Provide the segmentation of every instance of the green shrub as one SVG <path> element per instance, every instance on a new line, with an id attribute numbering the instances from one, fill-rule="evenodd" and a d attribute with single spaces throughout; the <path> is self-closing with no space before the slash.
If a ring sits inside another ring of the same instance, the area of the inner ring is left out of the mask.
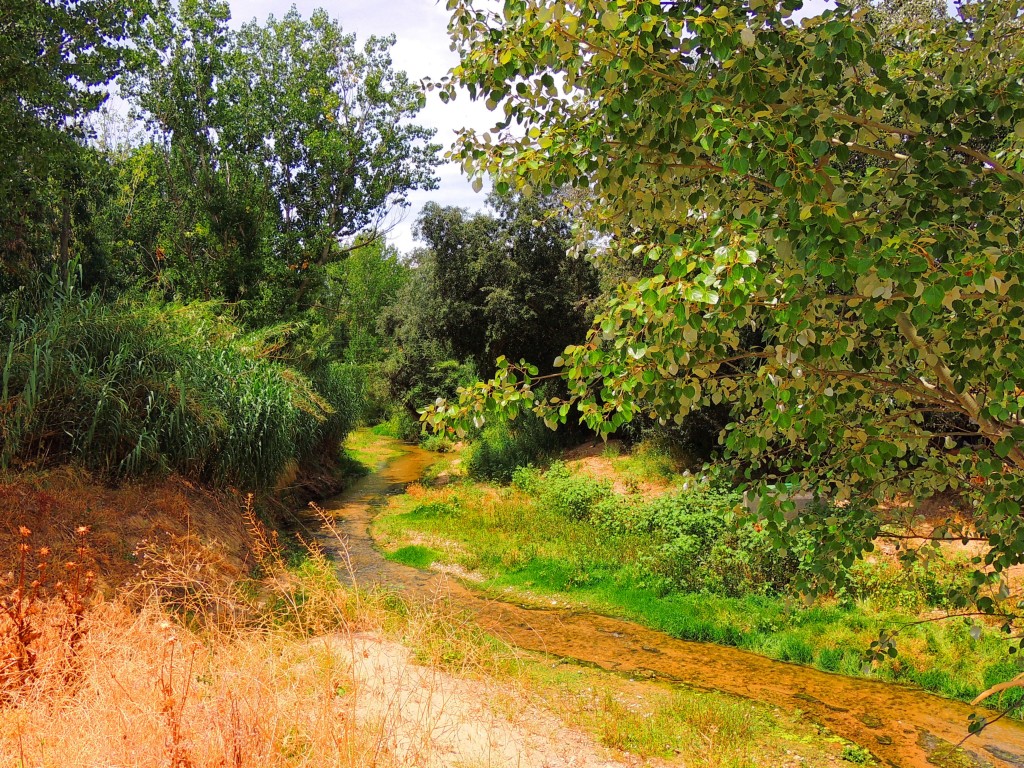
<path id="1" fill-rule="evenodd" d="M 970 579 L 973 569 L 967 561 L 961 558 L 932 558 L 914 561 L 910 564 L 859 560 L 849 570 L 846 593 L 854 599 L 868 599 L 877 607 L 883 610 L 903 610 L 916 613 L 929 608 L 956 608 L 955 603 L 950 602 L 950 594 L 963 589 Z"/>
<path id="2" fill-rule="evenodd" d="M 386 420 L 373 427 L 371 431 L 375 434 L 407 442 L 416 442 L 422 434 L 422 429 L 418 420 L 404 407 L 398 407 L 391 410 Z"/>
<path id="3" fill-rule="evenodd" d="M 529 494 L 533 494 L 538 491 L 542 479 L 542 475 L 540 471 L 531 465 L 517 467 L 512 473 L 511 484 L 518 489 Z"/>
<path id="4" fill-rule="evenodd" d="M 524 466 L 540 464 L 556 445 L 556 435 L 531 413 L 525 413 L 515 421 L 503 421 L 484 427 L 471 443 L 466 459 L 466 469 L 469 476 L 475 479 L 510 483 L 515 470 Z"/>
<path id="5" fill-rule="evenodd" d="M 598 500 L 591 512 L 591 521 L 613 535 L 634 534 L 648 534 L 652 531 L 651 508 L 636 496 L 622 496 L 613 494 Z"/>
<path id="6" fill-rule="evenodd" d="M 870 751 L 862 747 L 852 744 L 847 744 L 843 749 L 841 756 L 843 760 L 858 765 L 871 765 L 875 763 Z"/>
<path id="7" fill-rule="evenodd" d="M 423 437 L 420 442 L 420 446 L 426 450 L 439 453 L 447 453 L 453 449 L 454 444 L 450 438 L 442 434 L 431 434 Z"/>
<path id="8" fill-rule="evenodd" d="M 731 512 L 739 504 L 740 496 L 704 487 L 700 487 L 658 499 L 626 513 L 635 521 L 634 530 L 647 530 L 660 541 L 649 567 L 673 588 L 688 592 L 704 591 L 733 596 L 785 592 L 799 568 L 799 560 L 791 554 L 780 554 L 773 546 L 766 533 L 749 524 L 742 524 L 731 518 Z"/>
<path id="9" fill-rule="evenodd" d="M 609 497 L 612 493 L 610 484 L 586 476 L 571 473 L 565 465 L 560 462 L 554 462 L 544 476 L 538 490 L 540 503 L 543 508 L 573 520 L 589 520 L 596 504 L 601 500 Z"/>

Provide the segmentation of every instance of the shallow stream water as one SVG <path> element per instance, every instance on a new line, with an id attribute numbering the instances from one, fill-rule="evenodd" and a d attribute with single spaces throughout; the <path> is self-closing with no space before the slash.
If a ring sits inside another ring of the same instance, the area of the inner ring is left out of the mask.
<path id="1" fill-rule="evenodd" d="M 314 535 L 321 547 L 339 562 L 361 587 L 380 585 L 423 596 L 443 596 L 474 615 L 481 627 L 517 647 L 590 663 L 613 672 L 660 678 L 704 689 L 721 691 L 790 710 L 800 709 L 829 730 L 870 750 L 883 764 L 904 768 L 987 766 L 1024 768 L 1024 723 L 1003 719 L 989 725 L 982 734 L 969 738 L 958 755 L 950 756 L 948 750 L 965 736 L 970 706 L 904 686 L 823 672 L 810 667 L 781 662 L 730 647 L 680 640 L 631 622 L 576 610 L 526 607 L 487 597 L 444 575 L 387 562 L 374 545 L 369 528 L 378 507 L 385 497 L 420 479 L 427 466 L 437 457 L 418 448 L 406 447 L 407 451 L 323 506 L 336 521 L 343 543 L 326 530 Z"/>

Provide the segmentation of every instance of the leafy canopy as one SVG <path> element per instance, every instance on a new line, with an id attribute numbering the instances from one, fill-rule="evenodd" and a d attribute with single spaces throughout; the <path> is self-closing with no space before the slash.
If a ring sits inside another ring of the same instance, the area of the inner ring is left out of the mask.
<path id="1" fill-rule="evenodd" d="M 0 7 L 0 259 L 5 267 L 0 273 L 0 292 L 18 284 L 58 252 L 63 263 L 69 261 L 72 220 L 88 218 L 82 209 L 87 201 L 76 199 L 85 185 L 84 178 L 96 173 L 94 157 L 81 143 L 90 133 L 87 119 L 107 97 L 106 85 L 122 72 L 132 53 L 130 41 L 149 8 L 146 0 L 6 0 Z"/>
<path id="2" fill-rule="evenodd" d="M 566 344 L 582 335 L 589 323 L 585 303 L 597 293 L 597 275 L 591 263 L 567 256 L 572 233 L 559 196 L 492 195 L 487 199 L 492 212 L 469 215 L 462 209 L 427 203 L 417 221 L 417 232 L 430 251 L 420 259 L 430 263 L 420 276 L 430 281 L 430 306 L 421 334 L 429 334 L 450 347 L 456 358 L 472 360 L 480 372 L 491 372 L 497 357 L 538 359 L 550 363 Z"/>
<path id="3" fill-rule="evenodd" d="M 1009 617 L 1016 613 L 1003 572 L 1024 560 L 1024 292 L 1020 235 L 1024 200 L 1024 74 L 1021 0 L 991 0 L 957 5 L 957 16 L 907 14 L 901 24 L 877 26 L 878 12 L 845 4 L 797 23 L 800 0 L 682 0 L 666 3 L 619 0 L 506 1 L 498 14 L 452 0 L 451 32 L 462 61 L 436 86 L 450 100 L 460 85 L 499 113 L 495 135 L 463 132 L 453 153 L 472 175 L 493 174 L 498 188 L 576 188 L 581 240 L 605 258 L 642 259 L 646 266 L 611 290 L 587 335 L 557 360 L 571 393 L 566 401 L 535 396 L 536 367 L 503 362 L 494 380 L 464 390 L 457 403 L 440 401 L 423 416 L 429 424 L 459 426 L 526 405 L 555 425 L 575 408 L 592 427 L 608 434 L 643 411 L 667 424 L 707 404 L 731 403 L 735 420 L 723 434 L 725 450 L 761 487 L 785 480 L 839 504 L 838 511 L 795 510 L 789 501 L 760 507 L 781 546 L 796 526 L 818 536 L 818 575 L 832 578 L 886 532 L 899 512 L 886 505 L 895 497 L 921 499 L 952 488 L 977 507 L 971 526 L 944 525 L 919 531 L 927 538 L 974 537 L 987 544 L 968 602 Z"/>
<path id="4" fill-rule="evenodd" d="M 164 3 L 148 24 L 139 45 L 144 64 L 125 83 L 133 104 L 148 123 L 152 143 L 141 148 L 132 160 L 140 176 L 158 175 L 156 185 L 137 185 L 133 168 L 129 183 L 142 193 L 126 195 L 126 208 L 144 210 L 148 219 L 157 219 L 158 233 L 139 231 L 139 240 L 151 248 L 139 269 L 182 296 L 223 296 L 233 302 L 245 302 L 256 322 L 271 322 L 315 305 L 329 278 L 327 265 L 343 260 L 361 234 L 380 233 L 393 209 L 406 205 L 410 190 L 434 188 L 438 146 L 430 142 L 434 130 L 413 122 L 423 105 L 423 90 L 392 64 L 393 38 L 370 37 L 361 45 L 322 9 L 304 19 L 294 7 L 283 17 L 249 22 L 236 31 L 229 28 L 230 10 L 224 0 L 183 0 L 178 4 Z M 143 228 L 127 210 L 125 218 L 135 230 Z"/>

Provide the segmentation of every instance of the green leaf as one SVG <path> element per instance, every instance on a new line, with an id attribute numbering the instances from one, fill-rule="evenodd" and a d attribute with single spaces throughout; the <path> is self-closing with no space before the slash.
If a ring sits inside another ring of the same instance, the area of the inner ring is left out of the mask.
<path id="1" fill-rule="evenodd" d="M 601 25 L 606 29 L 610 31 L 617 30 L 621 24 L 621 18 L 617 12 L 613 10 L 608 10 L 601 15 Z"/>
<path id="2" fill-rule="evenodd" d="M 946 296 L 946 291 L 939 285 L 932 284 L 928 286 L 925 290 L 922 297 L 925 302 L 930 309 L 937 312 L 942 309 L 943 301 Z"/>

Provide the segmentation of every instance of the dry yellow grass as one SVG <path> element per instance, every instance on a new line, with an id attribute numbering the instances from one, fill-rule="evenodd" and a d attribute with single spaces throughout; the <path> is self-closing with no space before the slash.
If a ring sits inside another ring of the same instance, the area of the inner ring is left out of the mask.
<path id="1" fill-rule="evenodd" d="M 167 548 L 147 552 L 146 568 L 111 601 L 96 597 L 86 610 L 76 612 L 60 586 L 47 579 L 34 586 L 41 554 L 28 534 L 20 534 L 22 556 L 1 591 L 11 611 L 0 616 L 0 670 L 31 656 L 30 673 L 0 676 L 0 765 L 33 768 L 121 766 L 185 768 L 307 766 L 424 766 L 544 766 L 550 764 L 611 765 L 591 740 L 564 727 L 557 717 L 539 711 L 514 723 L 507 717 L 508 677 L 499 674 L 512 657 L 442 600 L 416 606 L 388 593 L 364 593 L 341 585 L 331 564 L 315 551 L 298 569 L 286 567 L 274 538 L 248 509 L 248 549 L 258 559 L 264 576 L 259 583 L 235 584 L 209 579 L 203 563 L 217 551 L 185 538 L 174 552 Z"/>
<path id="2" fill-rule="evenodd" d="M 251 632 L 213 642 L 181 629 L 155 608 L 135 612 L 116 602 L 94 608 L 88 615 L 85 640 L 78 657 L 78 683 L 55 692 L 53 685 L 24 687 L 0 713 L 0 755 L 18 758 L 23 766 L 212 766 L 391 765 L 377 733 L 355 722 L 349 659 L 334 646 L 303 641 L 284 633 Z"/>
<path id="3" fill-rule="evenodd" d="M 35 543 L 51 547 L 55 559 L 67 559 L 78 545 L 75 531 L 80 526 L 90 526 L 90 541 L 100 587 L 108 595 L 125 582 L 138 576 L 141 552 L 163 550 L 174 553 L 204 550 L 208 569 L 220 581 L 233 581 L 245 574 L 252 564 L 249 536 L 240 513 L 242 495 L 232 491 L 212 492 L 175 475 L 111 487 L 83 470 L 68 466 L 40 472 L 0 474 L 0 553 L 12 553 L 20 540 L 18 528 L 25 525 L 32 530 Z"/>
<path id="4" fill-rule="evenodd" d="M 72 678 L 43 662 L 38 677 L 14 690 L 0 712 L 0 764 L 30 768 L 64 768 L 70 766 L 126 766 L 172 768 L 335 766 L 339 767 L 542 766 L 550 764 L 611 765 L 592 741 L 564 727 L 553 715 L 538 713 L 514 723 L 491 702 L 505 687 L 486 674 L 481 648 L 451 655 L 459 642 L 474 644 L 446 617 L 414 612 L 397 619 L 383 609 L 380 597 L 366 596 L 359 615 L 345 619 L 349 600 L 334 603 L 340 625 L 332 632 L 308 637 L 295 623 L 196 632 L 185 629 L 155 604 L 136 610 L 122 601 L 101 602 L 88 609 Z M 417 654 L 383 635 L 397 620 Z M 444 664 L 440 667 L 415 663 L 422 658 Z M 444 647 L 445 658 L 430 659 Z"/>

